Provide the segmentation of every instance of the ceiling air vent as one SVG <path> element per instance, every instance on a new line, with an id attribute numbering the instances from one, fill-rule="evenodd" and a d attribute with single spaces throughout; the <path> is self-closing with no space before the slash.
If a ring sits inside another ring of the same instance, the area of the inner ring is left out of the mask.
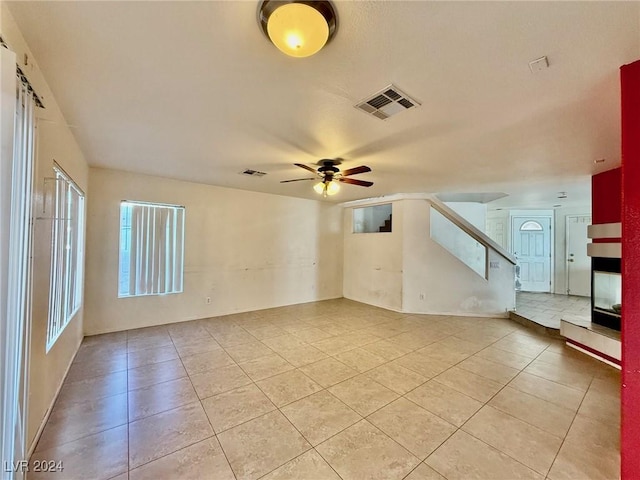
<path id="1" fill-rule="evenodd" d="M 245 171 L 239 172 L 243 175 L 258 177 L 262 177 L 266 175 L 266 173 L 264 172 L 254 170 L 250 169 L 243 170 Z"/>
<path id="2" fill-rule="evenodd" d="M 384 120 L 396 114 L 406 110 L 420 106 L 419 102 L 405 94 L 399 89 L 393 85 L 389 85 L 383 89 L 359 102 L 355 107 L 379 119 Z"/>

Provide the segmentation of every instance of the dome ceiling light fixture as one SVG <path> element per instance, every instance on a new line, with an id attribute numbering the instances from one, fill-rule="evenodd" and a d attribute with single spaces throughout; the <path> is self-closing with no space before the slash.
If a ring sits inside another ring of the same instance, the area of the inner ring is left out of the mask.
<path id="1" fill-rule="evenodd" d="M 313 55 L 322 49 L 326 43 L 332 39 L 336 32 L 337 22 L 335 10 L 329 1 L 293 0 L 265 0 L 259 5 L 258 18 L 262 29 L 265 34 L 278 49 L 287 55 L 300 58 Z"/>

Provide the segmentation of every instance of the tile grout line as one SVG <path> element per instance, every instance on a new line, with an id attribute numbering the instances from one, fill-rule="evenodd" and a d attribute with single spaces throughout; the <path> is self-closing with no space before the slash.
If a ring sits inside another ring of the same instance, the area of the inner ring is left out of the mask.
<path id="1" fill-rule="evenodd" d="M 223 351 L 233 360 L 235 365 L 239 367 L 247 377 L 251 380 L 251 384 L 255 386 L 272 404 L 275 408 L 275 409 L 253 418 L 234 426 L 220 432 L 216 432 L 212 425 L 208 415 L 206 413 L 206 409 L 204 409 L 204 405 L 201 403 L 207 398 L 211 398 L 215 396 L 223 394 L 236 389 L 237 388 L 243 388 L 241 387 L 237 387 L 220 393 L 216 395 L 213 395 L 204 399 L 202 399 L 198 396 L 201 406 L 205 412 L 205 416 L 206 415 L 215 437 L 217 440 L 218 433 L 222 433 L 226 431 L 230 430 L 239 426 L 267 415 L 276 411 L 280 413 L 293 427 L 305 440 L 310 446 L 311 448 L 306 450 L 299 455 L 300 456 L 312 449 L 315 450 L 313 446 L 306 438 L 291 422 L 285 414 L 281 411 L 281 407 L 277 406 L 273 402 L 260 387 L 255 380 L 248 375 L 244 370 L 227 351 L 222 344 L 220 344 L 213 334 L 209 333 L 212 337 L 220 346 Z M 225 452 L 223 444 L 218 439 L 218 442 L 228 464 L 235 478 L 237 478 L 236 472 L 232 468 L 230 463 L 226 452 Z M 318 391 L 294 401 L 287 404 L 282 406 L 284 407 L 296 401 L 301 400 L 315 393 L 318 393 L 325 390 L 321 385 L 321 390 Z M 274 470 L 291 461 L 291 459 L 275 468 Z M 282 358 L 278 353 L 272 350 L 272 352 Z M 260 357 L 249 361 L 257 360 L 265 357 Z M 275 376 L 280 375 L 278 374 L 266 378 L 272 378 Z M 295 370 L 298 368 L 290 364 Z M 244 330 L 251 335 L 247 330 L 240 326 Z M 187 370 L 187 374 L 190 380 L 190 375 Z M 255 339 L 259 342 L 264 345 L 261 341 L 257 339 Z M 271 349 L 267 344 L 265 346 L 271 350 Z M 264 474 L 267 475 L 272 472 L 268 472 Z M 179 357 L 181 360 L 182 362 L 182 357 Z M 304 376 L 304 372 L 300 372 L 303 374 Z M 314 383 L 318 383 L 315 380 Z M 241 345 L 243 344 L 238 344 Z M 184 363 L 183 366 L 184 368 Z M 186 371 L 186 366 L 185 369 Z M 288 372 L 283 372 L 286 373 Z M 312 380 L 314 379 L 309 379 Z"/>
<path id="2" fill-rule="evenodd" d="M 129 338 L 129 334 L 130 333 L 126 332 L 126 364 L 127 369 L 126 372 L 126 399 L 127 431 L 127 469 L 126 474 L 128 480 L 130 475 L 131 441 L 130 431 L 129 412 L 129 353 L 128 348 Z"/>
<path id="3" fill-rule="evenodd" d="M 462 430 L 465 425 L 470 421 L 478 414 L 480 410 L 486 406 L 492 406 L 488 403 L 494 398 L 503 390 L 509 386 L 512 380 L 505 385 L 488 400 L 484 403 L 482 407 L 477 411 L 458 428 L 467 434 L 472 436 L 478 440 L 484 443 L 490 447 L 508 456 L 508 457 L 521 464 L 533 471 L 542 475 L 546 477 L 551 469 L 566 437 L 577 414 L 577 409 L 569 428 L 562 439 L 561 443 L 556 452 L 554 459 L 551 463 L 549 468 L 546 473 L 543 474 L 528 466 L 508 453 L 504 452 L 498 448 L 491 445 L 466 430 Z M 537 426 L 533 425 L 528 422 L 517 417 L 507 412 L 503 412 L 502 410 L 498 409 L 498 410 L 507 415 L 526 424 L 543 432 L 548 433 Z M 547 347 L 542 351 L 524 367 L 521 371 L 521 373 L 532 363 L 550 347 Z M 586 391 L 582 397 L 586 396 Z M 543 378 L 542 376 L 538 378 Z M 514 386 L 510 388 L 515 388 Z M 526 391 L 522 393 L 527 393 Z M 535 398 L 540 398 L 539 396 Z M 559 436 L 555 438 L 560 438 Z M 519 391 L 521 390 L 515 389 Z"/>
<path id="4" fill-rule="evenodd" d="M 372 343 L 375 343 L 379 341 L 388 341 L 390 339 L 403 334 L 408 333 L 414 329 L 409 329 L 398 332 L 394 332 L 394 335 L 387 336 L 383 337 L 378 337 L 374 334 L 367 333 L 374 336 L 378 338 L 370 342 L 359 345 L 353 347 L 343 351 L 339 351 L 332 354 L 328 354 L 324 351 L 322 352 L 328 356 L 324 359 L 319 360 L 302 365 L 296 367 L 295 365 L 291 365 L 287 360 L 283 358 L 283 360 L 293 367 L 294 372 L 296 370 L 300 371 L 305 377 L 310 378 L 305 372 L 299 369 L 305 366 L 320 362 L 329 358 L 331 358 L 339 362 L 347 367 L 356 371 L 357 372 L 354 376 L 337 383 L 328 387 L 321 386 L 320 384 L 321 390 L 312 393 L 281 406 L 275 406 L 275 410 L 280 412 L 287 419 L 303 438 L 307 439 L 292 423 L 288 418 L 282 411 L 282 407 L 283 408 L 291 404 L 308 397 L 316 393 L 319 393 L 326 390 L 329 394 L 333 396 L 328 389 L 334 386 L 339 384 L 350 380 L 356 376 L 363 375 L 367 377 L 367 378 L 375 383 L 380 384 L 377 381 L 365 374 L 379 367 L 387 365 L 413 353 L 417 352 L 416 351 L 426 347 L 426 346 L 434 344 L 451 337 L 464 341 L 470 341 L 463 338 L 456 336 L 461 332 L 451 334 L 434 341 L 430 343 L 425 344 L 418 348 L 413 348 L 408 352 L 396 358 L 390 359 L 385 358 L 385 362 L 377 366 L 361 372 L 360 370 L 354 369 L 350 366 L 345 364 L 340 359 L 336 358 L 335 359 L 336 355 L 357 349 L 362 348 Z M 451 365 L 450 367 L 434 376 L 426 379 L 425 382 L 420 383 L 420 384 L 407 392 L 398 396 L 398 397 L 379 408 L 363 418 L 356 423 L 366 419 L 368 423 L 372 423 L 368 419 L 369 416 L 372 415 L 379 410 L 398 400 L 400 398 L 404 398 L 407 394 L 423 385 L 428 382 L 435 379 L 437 377 L 455 366 L 459 366 L 464 361 L 489 347 L 494 345 L 495 343 L 512 334 L 519 332 L 519 330 L 515 330 L 504 335 L 490 344 L 477 351 L 473 353 L 468 355 L 465 359 L 461 360 L 455 364 Z M 348 335 L 351 333 L 365 333 L 364 330 L 368 330 L 376 325 L 380 325 L 390 323 L 398 319 L 394 319 L 386 318 L 385 320 L 377 323 L 369 325 L 365 327 L 361 327 L 347 333 L 335 335 L 331 335 L 330 337 L 327 337 L 327 339 L 339 337 L 343 335 Z M 264 379 L 257 380 L 253 380 L 246 372 L 242 367 L 242 365 L 236 362 L 234 358 L 230 356 L 228 352 L 223 346 L 219 344 L 220 348 L 225 352 L 225 354 L 229 355 L 234 362 L 233 365 L 240 367 L 240 369 L 251 381 L 251 383 L 246 385 L 254 384 L 264 395 L 264 393 L 257 384 L 257 381 L 265 380 L 281 374 L 276 374 L 269 377 L 265 377 Z M 129 386 L 129 352 L 127 348 L 127 360 L 126 358 L 127 366 L 126 373 L 127 379 L 127 386 L 126 390 L 127 396 L 127 416 L 128 438 L 129 436 L 129 426 L 132 422 L 129 421 L 129 391 L 130 393 Z M 255 337 L 246 328 L 239 324 L 233 324 L 236 325 L 257 341 L 271 350 L 269 346 L 263 343 L 262 340 Z M 204 409 L 203 401 L 214 396 L 220 395 L 228 392 L 235 389 L 234 387 L 232 389 L 224 391 L 206 398 L 202 399 L 198 396 L 196 391 L 197 398 L 200 403 L 201 408 Z M 541 352 L 524 367 L 520 369 L 518 374 L 516 376 L 523 372 L 533 361 L 537 360 L 540 355 L 549 349 L 550 345 L 549 345 Z M 510 381 L 497 391 L 490 399 L 483 403 L 483 407 L 485 406 L 497 395 L 505 388 L 510 385 L 514 377 Z M 186 372 L 186 376 L 191 384 L 192 388 L 196 389 L 195 388 L 192 383 L 191 376 L 184 366 L 183 359 L 178 353 L 178 358 Z M 581 402 L 580 406 L 585 398 L 588 391 L 593 383 L 594 376 L 592 376 L 589 386 L 584 393 Z M 346 429 L 355 424 L 355 423 L 351 425 L 324 440 L 321 443 L 325 442 L 344 431 Z M 374 429 L 375 428 L 379 430 L 388 438 L 399 445 L 394 439 L 390 437 L 383 431 L 374 425 Z M 464 369 L 470 373 L 478 376 L 484 378 L 495 381 L 492 379 L 468 370 Z M 167 331 L 172 343 L 173 347 L 178 350 L 174 341 L 174 339 L 168 331 Z M 573 388 L 563 384 L 547 379 L 543 377 L 538 377 L 545 380 L 553 382 L 566 387 Z M 311 328 L 317 328 L 322 331 L 322 325 L 318 327 L 317 325 L 306 324 Z M 207 414 L 207 418 L 210 426 L 211 426 L 215 436 L 217 437 L 217 434 L 213 428 L 211 424 L 211 420 L 209 419 Z M 212 339 L 217 342 L 216 338 L 208 329 L 207 331 Z M 259 357 L 243 363 L 247 363 L 252 361 L 256 361 L 265 357 Z M 432 453 L 442 446 L 442 444 L 446 442 L 446 438 L 441 444 L 432 451 Z M 470 419 L 469 419 L 460 427 L 456 427 L 456 432 L 462 428 Z M 305 345 L 311 346 L 315 348 L 313 344 L 306 342 L 301 339 Z M 272 350 L 274 355 L 277 355 L 280 359 L 282 356 L 276 351 Z M 159 382 L 154 384 L 148 386 L 156 385 L 168 382 L 173 380 L 168 380 L 164 382 Z M 461 330 L 463 332 L 467 330 L 470 330 L 474 327 L 469 327 Z M 416 371 L 409 368 L 407 369 L 410 371 L 420 374 L 421 373 Z M 162 413 L 168 411 L 173 410 L 171 409 L 167 410 L 160 412 L 158 412 L 154 415 Z M 282 335 L 291 335 L 295 336 L 296 335 L 288 332 Z M 420 460 L 418 464 L 415 468 L 417 468 L 420 464 L 424 462 L 423 460 Z M 128 450 L 128 454 L 130 454 L 130 448 L 131 446 L 129 441 Z M 573 418 L 574 422 L 578 412 L 576 411 Z M 178 451 L 187 448 L 193 444 L 181 448 L 183 449 L 176 450 Z M 309 379 L 315 383 L 318 383 L 312 378 Z M 312 444 L 311 449 L 315 450 L 316 446 L 315 448 Z M 466 396 L 469 396 L 462 392 L 458 392 Z M 503 412 L 508 415 L 516 418 L 506 412 Z M 342 403 L 344 403 L 339 398 L 337 399 Z M 303 454 L 309 451 L 310 449 L 303 452 Z M 127 347 L 129 340 L 127 336 Z M 565 439 L 567 437 L 568 431 L 565 435 Z M 153 461 L 157 460 L 163 457 L 159 457 L 158 459 L 154 459 Z M 381 385 L 385 388 L 389 388 L 384 385 Z M 167 454 L 168 455 L 176 452 L 172 452 Z M 228 463 L 228 458 L 226 458 L 226 452 L 225 457 Z M 110 372 L 106 375 L 113 373 L 115 372 Z M 558 453 L 560 449 L 556 453 L 556 458 Z M 129 457 L 128 460 L 128 466 L 130 466 L 129 463 Z M 277 327 L 279 325 L 272 324 Z M 346 407 L 351 408 L 347 404 Z M 162 362 L 154 362 L 157 363 L 164 363 Z M 527 422 L 522 422 L 532 425 Z M 234 345 L 226 347 L 229 348 Z M 394 391 L 397 395 L 399 393 Z M 421 408 L 425 408 L 423 407 L 417 405 Z M 174 408 L 181 408 L 179 406 Z M 267 337 L 270 338 L 276 338 L 274 337 Z M 534 425 L 531 426 L 538 428 Z M 153 346 L 148 348 L 154 348 Z M 235 427 L 229 427 L 234 429 Z M 492 448 L 496 448 L 489 445 Z M 353 317 L 356 318 L 361 318 L 359 317 Z M 305 321 L 300 319 L 299 319 L 301 321 Z M 321 341 L 326 339 L 321 339 Z M 489 360 L 485 359 L 488 361 L 493 361 Z M 494 363 L 499 363 L 498 361 Z M 141 368 L 140 366 L 136 368 Z M 282 373 L 287 373 L 286 371 Z M 183 376 L 179 378 L 184 378 Z M 272 412 L 267 412 L 266 414 Z M 433 413 L 432 411 L 428 413 Z M 146 416 L 142 418 L 147 418 Z M 572 422 L 571 426 L 573 424 L 573 420 Z M 117 428 L 116 426 L 112 428 Z M 308 442 L 310 445 L 312 443 Z M 533 374 L 531 375 L 538 376 Z M 403 449 L 406 447 L 402 447 Z M 421 457 L 417 457 L 418 459 Z M 240 388 L 242 387 L 235 387 Z M 243 345 L 242 344 L 237 345 Z M 497 449 L 496 450 L 501 451 Z M 554 460 L 555 463 L 555 457 Z M 171 360 L 166 360 L 169 361 Z M 403 367 L 406 368 L 408 367 Z M 497 382 L 500 383 L 502 382 Z M 141 387 L 144 388 L 146 387 Z M 414 403 L 416 402 L 411 402 Z M 206 410 L 205 413 L 206 415 Z M 255 417 L 258 418 L 260 417 Z M 247 422 L 242 422 L 245 423 Z M 481 441 L 483 440 L 478 440 Z M 487 442 L 482 442 L 485 443 Z M 224 449 L 223 452 L 224 454 Z"/>
<path id="5" fill-rule="evenodd" d="M 478 438 L 472 434 L 463 429 L 464 425 L 465 425 L 473 418 L 477 415 L 479 411 L 489 404 L 490 401 L 509 385 L 509 384 L 513 379 L 508 382 L 501 388 L 492 396 L 487 401 L 483 403 L 481 407 L 475 412 L 465 421 L 459 426 L 453 425 L 457 429 L 449 436 L 420 463 L 424 463 L 431 468 L 434 468 L 426 463 L 426 460 L 434 453 L 450 438 L 459 431 L 471 436 L 491 448 L 505 455 L 526 468 L 537 473 L 535 470 L 518 460 L 514 458 L 510 455 Z M 430 379 L 429 381 L 433 380 L 437 382 L 436 377 L 455 367 L 470 357 L 475 355 L 481 351 L 486 349 L 494 345 L 494 343 L 511 334 L 506 334 L 505 336 L 493 342 L 477 352 L 470 355 L 466 358 L 453 365 L 446 370 L 435 376 Z M 473 400 L 478 401 L 472 397 L 452 387 L 442 384 Z M 436 414 L 425 408 L 426 410 L 435 415 L 439 418 L 450 423 L 449 421 Z M 520 371 L 521 372 L 537 358 L 536 357 L 523 367 Z M 481 375 L 470 372 L 478 376 L 484 378 L 488 378 Z M 415 390 L 425 383 L 415 388 L 409 392 L 407 394 Z M 413 402 L 411 399 L 404 397 L 408 400 L 415 404 L 417 402 Z M 538 356 L 542 354 L 546 349 L 545 348 Z M 521 420 L 508 414 L 508 415 L 521 421 Z M 444 476 L 442 473 L 436 470 L 440 474 Z M 417 405 L 421 407 L 421 405 L 416 404 Z M 523 421 L 524 423 L 528 423 Z"/>
<path id="6" fill-rule="evenodd" d="M 256 382 L 264 380 L 289 372 L 285 372 L 273 375 L 257 381 L 249 376 L 252 381 L 252 383 L 271 403 L 276 409 L 270 411 L 251 419 L 245 421 L 237 425 L 232 426 L 225 430 L 220 432 L 220 433 L 231 430 L 241 425 L 245 424 L 269 414 L 277 411 L 280 415 L 286 419 L 286 420 L 298 433 L 308 444 L 311 447 L 292 459 L 287 460 L 287 461 L 262 475 L 257 478 L 261 478 L 271 473 L 286 464 L 312 450 L 316 451 L 319 454 L 313 445 L 298 429 L 284 413 L 281 408 L 285 407 L 300 400 L 302 400 L 316 393 L 319 393 L 323 391 L 328 391 L 327 389 L 318 384 L 321 388 L 321 390 L 312 393 L 281 406 L 276 405 L 270 397 L 263 390 Z M 288 371 L 294 371 L 299 369 L 299 367 L 294 366 L 285 359 L 282 359 L 294 368 L 293 369 Z M 264 344 L 261 340 L 257 340 L 268 348 L 270 348 L 269 346 Z M 275 354 L 282 358 L 278 352 L 272 350 Z M 245 374 L 247 373 L 242 369 L 241 365 L 237 364 Z M 224 452 L 224 448 L 221 442 L 219 442 L 221 447 Z M 335 471 L 331 465 L 326 461 L 330 468 Z M 308 378 L 309 378 L 304 372 L 300 372 Z M 284 335 L 291 335 L 291 333 L 288 333 Z M 221 392 L 220 394 L 227 393 L 225 392 Z M 316 383 L 313 379 L 309 379 Z M 206 397 L 211 399 L 213 397 Z M 235 477 L 235 472 L 233 472 L 233 473 Z M 259 358 L 264 358 L 263 356 Z M 233 389 L 228 391 L 235 390 Z M 228 352 L 224 351 L 228 354 Z M 306 342 L 303 343 L 307 344 Z M 226 458 L 226 451 L 225 456 Z"/>
<path id="7" fill-rule="evenodd" d="M 416 387 L 402 396 L 407 400 L 415 404 L 429 412 L 433 414 L 450 424 L 451 422 L 437 414 L 411 400 L 411 399 L 406 397 L 407 394 L 419 388 L 426 383 L 432 380 L 437 381 L 436 377 L 457 366 L 461 363 L 485 349 L 491 347 L 494 343 L 511 334 L 506 334 L 506 335 L 497 340 L 478 351 L 468 356 L 464 359 L 456 363 L 450 367 L 429 379 L 429 380 L 421 385 Z M 424 459 L 421 463 L 424 463 L 431 468 L 434 468 L 426 463 L 426 460 L 434 453 L 450 438 L 459 431 L 461 431 L 466 434 L 469 433 L 463 430 L 462 431 L 462 427 L 481 410 L 484 406 L 488 405 L 488 402 L 507 386 L 509 382 L 506 384 L 488 400 L 475 412 L 464 422 L 460 426 L 451 424 L 457 429 L 450 435 Z M 446 387 L 451 388 L 457 392 L 473 400 L 478 401 L 472 397 L 451 387 L 446 386 L 448 385 L 440 384 Z M 480 441 L 491 448 L 504 454 L 504 452 L 488 444 L 482 440 L 478 439 Z M 481 375 L 470 372 L 474 374 L 483 378 L 488 378 Z M 434 469 L 434 470 L 440 474 L 444 477 L 442 473 Z M 526 366 L 519 371 L 521 372 Z M 530 468 L 523 464 L 526 468 Z M 513 458 L 510 455 L 509 458 Z M 514 459 L 514 461 L 520 462 Z M 451 335 L 454 336 L 456 335 Z M 498 362 L 493 362 L 496 363 Z M 488 379 L 491 380 L 493 379 Z M 532 470 L 534 469 L 529 469 Z"/>
<path id="8" fill-rule="evenodd" d="M 595 377 L 593 377 L 590 383 L 588 388 L 585 392 L 577 409 L 574 415 L 567 431 L 562 439 L 560 446 L 557 451 L 551 464 L 548 471 L 547 470 L 546 476 L 548 476 L 552 469 L 565 442 L 578 415 L 580 409 L 592 384 Z"/>
<path id="9" fill-rule="evenodd" d="M 213 433 L 213 435 L 192 443 L 188 445 L 186 445 L 179 449 L 165 454 L 137 466 L 133 469 L 129 468 L 128 475 L 133 470 L 137 469 L 168 456 L 172 454 L 190 447 L 207 439 L 215 436 L 217 441 L 217 437 L 215 431 L 210 423 L 210 421 L 202 404 L 202 400 L 199 397 L 191 380 L 189 373 L 184 366 L 182 359 L 178 353 L 178 358 L 180 361 L 187 374 L 187 378 L 188 378 L 192 388 L 196 393 L 197 402 L 195 401 L 186 403 L 186 404 L 179 405 L 173 408 L 154 413 L 153 415 L 149 415 L 135 420 L 133 422 L 129 422 L 129 424 L 148 418 L 178 409 L 191 404 L 199 403 L 207 418 L 209 424 Z M 177 350 L 171 334 L 167 331 L 168 336 L 171 340 L 171 343 L 174 349 L 176 349 L 177 354 Z M 155 362 L 158 363 L 165 363 L 163 362 Z M 225 456 L 226 459 L 226 453 Z M 181 377 L 184 378 L 186 377 Z M 129 447 L 130 449 L 130 444 Z M 224 450 L 223 453 L 224 455 Z"/>
<path id="10" fill-rule="evenodd" d="M 281 406 L 276 406 L 277 411 L 283 416 L 287 419 L 287 420 L 300 435 L 311 445 L 311 449 L 309 449 L 302 453 L 300 456 L 312 449 L 317 452 L 330 467 L 331 468 L 335 471 L 335 470 L 331 464 L 323 457 L 313 444 L 305 437 L 291 421 L 281 409 L 296 402 L 302 400 L 322 391 L 326 391 L 335 398 L 339 401 L 344 404 L 344 402 L 339 398 L 335 397 L 329 390 L 329 388 L 352 379 L 353 378 L 358 375 L 358 374 L 353 377 L 349 378 L 330 386 L 331 387 L 324 387 L 320 385 L 322 389 L 300 398 Z M 343 431 L 360 422 L 363 420 L 365 420 L 371 425 L 378 430 L 386 437 L 390 440 L 397 444 L 402 448 L 408 452 L 419 460 L 418 465 L 423 462 L 421 460 L 403 446 L 401 445 L 392 438 L 387 434 L 374 425 L 369 421 L 367 420 L 367 416 L 363 416 L 358 412 L 352 409 L 352 408 L 345 404 L 345 406 L 353 411 L 361 417 L 358 421 L 346 427 L 338 432 L 337 432 L 326 439 L 323 440 L 319 445 L 327 441 L 343 432 Z M 385 407 L 394 402 L 400 398 L 402 398 L 402 394 L 400 396 L 391 401 L 370 413 L 369 415 L 371 415 L 381 409 Z M 322 359 L 323 360 L 319 360 L 316 362 L 312 362 L 308 364 L 302 365 L 299 367 L 294 367 L 295 370 L 299 370 L 301 367 L 322 361 L 327 359 Z M 259 385 L 258 386 L 256 381 L 254 383 L 259 390 L 266 396 L 266 393 L 261 389 Z M 292 460 L 290 460 L 280 465 L 273 470 L 271 471 L 273 471 L 290 462 Z M 374 380 L 368 377 L 369 379 L 375 383 L 380 385 L 384 388 L 388 388 L 383 385 L 380 384 Z M 388 360 L 380 366 L 385 365 L 393 361 L 393 358 L 392 360 Z M 256 418 L 259 418 L 263 416 L 273 412 L 274 411 L 271 411 L 257 417 Z M 340 361 L 337 359 L 335 359 L 333 355 L 327 355 L 329 356 L 326 358 L 332 358 L 336 360 L 336 361 Z M 359 346 L 347 351 L 350 351 L 361 347 Z M 232 427 L 231 426 L 228 430 L 232 429 L 238 426 L 237 424 L 236 426 Z M 247 423 L 252 420 L 256 420 L 254 418 L 243 423 Z M 301 373 L 309 378 L 304 372 L 300 371 Z M 345 353 L 343 352 L 338 352 L 334 354 L 335 356 L 336 355 L 340 353 Z M 318 383 L 316 381 L 311 378 L 309 379 L 316 383 Z M 267 475 L 272 472 L 269 472 L 264 475 Z M 344 365 L 350 368 L 352 368 L 347 365 Z M 269 377 L 267 378 L 272 378 L 274 376 Z M 382 339 L 378 339 L 377 341 L 381 340 Z M 312 344 L 308 344 L 309 345 L 313 346 Z M 276 374 L 275 376 L 279 375 L 280 374 Z M 370 343 L 375 343 L 375 340 L 374 342 Z M 325 353 L 326 355 L 326 352 L 322 352 Z M 397 392 L 393 392 L 396 393 L 397 395 Z M 268 395 L 267 398 L 269 398 Z M 373 367 L 376 368 L 378 367 Z M 286 373 L 288 372 L 283 372 Z"/>
<path id="11" fill-rule="evenodd" d="M 542 476 L 542 477 L 546 477 L 546 474 L 542 474 L 533 468 L 525 464 L 521 461 L 504 452 L 498 448 L 491 445 L 474 435 L 460 428 L 463 433 L 472 437 L 478 441 L 482 443 L 491 449 L 507 457 L 513 461 L 521 465 L 532 472 Z"/>

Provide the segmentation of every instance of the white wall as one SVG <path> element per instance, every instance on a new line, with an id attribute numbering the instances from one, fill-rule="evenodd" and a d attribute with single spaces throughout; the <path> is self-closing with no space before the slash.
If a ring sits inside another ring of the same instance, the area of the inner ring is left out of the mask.
<path id="1" fill-rule="evenodd" d="M 392 232 L 372 233 L 353 233 L 353 208 L 344 208 L 344 279 L 343 296 L 353 300 L 397 311 L 402 311 L 402 202 L 393 202 L 392 212 L 393 218 Z"/>
<path id="2" fill-rule="evenodd" d="M 453 222 L 436 210 L 431 210 L 429 219 L 430 225 L 430 238 L 464 263 L 469 267 L 480 275 L 484 276 L 486 267 L 486 247 L 461 229 Z"/>
<path id="3" fill-rule="evenodd" d="M 443 202 L 449 207 L 482 232 L 486 234 L 487 220 L 487 208 L 486 204 L 475 202 Z"/>
<path id="4" fill-rule="evenodd" d="M 344 296 L 354 300 L 402 312 L 486 316 L 505 316 L 505 309 L 511 309 L 515 307 L 514 266 L 494 252 L 490 252 L 490 262 L 497 262 L 498 267 L 490 270 L 488 280 L 477 274 L 442 247 L 430 239 L 429 216 L 429 205 L 425 199 L 403 199 L 393 201 L 393 233 L 352 234 L 352 208 L 344 208 Z"/>
<path id="5" fill-rule="evenodd" d="M 54 400 L 61 383 L 83 337 L 83 308 L 76 314 L 49 352 L 45 352 L 48 312 L 50 264 L 51 220 L 37 218 L 34 223 L 33 292 L 28 419 L 28 447 L 32 445 Z M 76 182 L 87 194 L 88 180 L 88 166 L 56 102 L 54 97 L 36 63 L 36 59 L 28 48 L 5 3 L 0 4 L 1 13 L 1 35 L 17 56 L 21 68 L 45 104 L 45 110 L 37 109 L 37 139 L 36 168 L 34 178 L 34 197 L 36 210 L 42 200 L 44 177 L 53 177 L 53 163 L 54 159 Z M 30 60 L 28 66 L 22 63 L 26 52 Z"/>
<path id="6" fill-rule="evenodd" d="M 341 208 L 321 202 L 245 191 L 92 167 L 90 175 L 91 197 L 88 206 L 88 227 L 85 293 L 86 297 L 86 313 L 85 331 L 88 335 L 286 305 L 342 297 L 342 249 Z M 121 200 L 133 200 L 185 205 L 185 253 L 184 292 L 180 294 L 126 298 L 117 298 L 118 275 L 119 209 Z M 211 297 L 211 304 L 206 304 L 205 297 Z"/>
<path id="7" fill-rule="evenodd" d="M 403 294 L 403 311 L 415 313 L 448 314 L 482 316 L 506 316 L 506 310 L 514 308 L 515 304 L 514 277 L 514 266 L 505 259 L 489 248 L 489 259 L 497 268 L 490 268 L 488 280 L 477 274 L 438 244 L 429 238 L 430 224 L 430 206 L 425 200 L 404 200 L 403 249 L 404 253 L 403 266 L 404 277 Z"/>

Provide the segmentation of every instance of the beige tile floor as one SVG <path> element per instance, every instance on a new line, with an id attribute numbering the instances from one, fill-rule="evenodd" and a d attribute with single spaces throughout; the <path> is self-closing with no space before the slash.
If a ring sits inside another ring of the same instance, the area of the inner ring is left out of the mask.
<path id="1" fill-rule="evenodd" d="M 619 372 L 570 349 L 557 340 L 537 334 L 510 320 L 400 314 L 341 299 L 168 325 L 85 338 L 32 458 L 64 461 L 64 472 L 47 476 L 56 479 L 310 479 L 379 480 L 472 479 L 617 479 L 619 464 Z"/>
<path id="2" fill-rule="evenodd" d="M 559 329 L 561 319 L 567 316 L 590 318 L 591 314 L 591 299 L 587 297 L 546 293 L 516 292 L 516 312 L 520 315 L 539 324 L 552 328 Z"/>

